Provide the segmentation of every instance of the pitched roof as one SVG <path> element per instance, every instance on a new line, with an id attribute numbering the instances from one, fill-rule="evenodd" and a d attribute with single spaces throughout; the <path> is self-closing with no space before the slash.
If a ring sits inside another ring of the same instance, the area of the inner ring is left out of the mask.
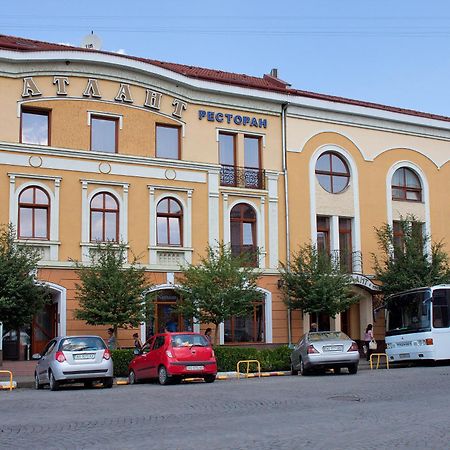
<path id="1" fill-rule="evenodd" d="M 99 50 L 94 50 L 62 44 L 58 44 L 6 35 L 0 35 L 0 50 L 4 50 L 24 52 L 69 51 L 94 52 L 148 63 L 191 78 L 230 85 L 274 92 L 337 103 L 369 108 L 425 118 L 450 122 L 450 117 L 408 109 L 352 99 L 290 88 L 289 84 L 273 76 L 267 74 L 262 77 L 258 77 L 193 66 L 160 61 Z"/>

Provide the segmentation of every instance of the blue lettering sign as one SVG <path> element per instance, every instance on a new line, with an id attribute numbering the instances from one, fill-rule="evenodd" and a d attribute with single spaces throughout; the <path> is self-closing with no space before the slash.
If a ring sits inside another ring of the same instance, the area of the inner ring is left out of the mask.
<path id="1" fill-rule="evenodd" d="M 238 115 L 235 115 L 234 118 L 234 122 L 236 125 L 240 125 L 242 122 L 242 116 Z"/>
<path id="2" fill-rule="evenodd" d="M 239 125 L 260 128 L 267 128 L 267 119 L 259 119 L 255 117 L 238 115 L 239 114 L 234 115 L 229 113 L 217 112 L 213 111 L 199 110 L 198 115 L 199 120 L 203 120 L 204 117 L 210 122 L 214 122 L 221 123 L 225 121 L 228 124 L 235 123 L 233 124 Z"/>
<path id="3" fill-rule="evenodd" d="M 203 120 L 201 119 L 204 118 L 206 115 L 206 111 L 202 110 L 199 110 L 199 120 Z"/>
<path id="4" fill-rule="evenodd" d="M 207 120 L 210 121 L 214 121 L 214 112 L 212 111 L 208 111 L 207 114 Z"/>
<path id="5" fill-rule="evenodd" d="M 220 113 L 220 112 L 216 114 L 216 118 L 215 116 L 217 122 L 223 122 L 223 113 Z"/>
<path id="6" fill-rule="evenodd" d="M 231 120 L 231 118 L 234 116 L 231 114 L 225 114 L 225 116 L 227 119 L 227 123 L 230 124 Z"/>

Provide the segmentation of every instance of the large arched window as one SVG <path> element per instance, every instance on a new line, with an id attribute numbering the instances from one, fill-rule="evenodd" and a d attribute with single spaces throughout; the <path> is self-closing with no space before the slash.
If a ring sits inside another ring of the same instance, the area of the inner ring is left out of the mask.
<path id="1" fill-rule="evenodd" d="M 41 188 L 33 186 L 25 189 L 20 193 L 19 198 L 18 237 L 24 239 L 40 239 L 49 240 L 49 222 L 50 202 L 48 194 Z"/>
<path id="2" fill-rule="evenodd" d="M 160 201 L 157 206 L 157 245 L 182 246 L 182 229 L 183 211 L 179 202 L 173 198 L 168 197 Z"/>
<path id="3" fill-rule="evenodd" d="M 252 308 L 248 315 L 244 316 L 234 316 L 224 321 L 224 343 L 260 342 L 265 342 L 264 330 L 265 328 L 264 301 L 254 301 L 252 307 Z"/>
<path id="4" fill-rule="evenodd" d="M 234 206 L 231 211 L 230 216 L 231 242 L 231 247 L 233 255 L 237 256 L 245 254 L 249 254 L 251 263 L 256 264 L 257 245 L 256 236 L 256 213 L 253 207 L 247 204 L 241 203 Z"/>
<path id="5" fill-rule="evenodd" d="M 402 167 L 397 169 L 393 176 L 392 181 L 392 199 L 395 200 L 422 201 L 422 188 L 419 176 L 411 169 L 406 167 Z"/>
<path id="6" fill-rule="evenodd" d="M 348 166 L 346 162 L 339 154 L 332 152 L 324 152 L 317 160 L 315 170 L 316 175 L 319 183 L 327 192 L 336 194 L 341 192 L 348 186 L 350 178 L 350 174 Z"/>
<path id="7" fill-rule="evenodd" d="M 117 199 L 112 195 L 106 192 L 102 192 L 97 194 L 92 198 L 90 206 L 90 238 L 91 242 L 102 242 L 113 241 L 117 242 L 119 239 L 119 205 Z"/>

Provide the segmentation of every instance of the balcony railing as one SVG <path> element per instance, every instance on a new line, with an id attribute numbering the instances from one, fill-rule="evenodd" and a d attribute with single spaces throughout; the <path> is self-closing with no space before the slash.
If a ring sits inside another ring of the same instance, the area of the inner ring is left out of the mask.
<path id="1" fill-rule="evenodd" d="M 245 266 L 252 267 L 258 267 L 258 258 L 259 254 L 258 252 L 258 248 L 252 245 L 231 245 L 232 255 L 237 257 L 241 255 L 244 259 Z"/>
<path id="2" fill-rule="evenodd" d="M 221 186 L 240 187 L 258 189 L 264 189 L 264 170 L 257 168 L 251 168 L 227 165 L 221 165 Z"/>
<path id="3" fill-rule="evenodd" d="M 350 252 L 346 251 L 334 250 L 331 254 L 332 259 L 333 263 L 340 266 L 341 270 L 347 273 L 363 273 L 363 268 L 362 253 L 359 251 Z"/>

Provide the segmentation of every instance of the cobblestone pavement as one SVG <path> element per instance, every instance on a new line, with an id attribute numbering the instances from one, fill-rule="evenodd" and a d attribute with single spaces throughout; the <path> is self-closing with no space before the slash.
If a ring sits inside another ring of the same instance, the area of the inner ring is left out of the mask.
<path id="1" fill-rule="evenodd" d="M 195 383 L 163 387 L 155 384 L 115 387 L 111 389 L 90 389 L 67 387 L 58 392 L 40 391 L 25 389 L 0 393 L 0 449 L 7 449 L 202 449 L 409 449 L 450 449 L 450 366 L 435 367 L 420 367 L 360 372 L 356 375 L 322 375 L 306 377 L 279 377 L 218 382 L 213 384 Z"/>

